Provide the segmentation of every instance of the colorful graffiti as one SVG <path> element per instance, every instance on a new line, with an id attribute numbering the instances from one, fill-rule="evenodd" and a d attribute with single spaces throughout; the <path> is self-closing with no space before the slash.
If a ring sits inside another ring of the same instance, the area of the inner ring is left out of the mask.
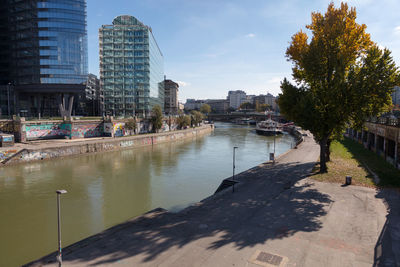
<path id="1" fill-rule="evenodd" d="M 3 134 L 2 138 L 2 142 L 12 142 L 13 140 L 13 136 L 4 136 Z"/>
<path id="2" fill-rule="evenodd" d="M 82 138 L 99 137 L 103 136 L 104 130 L 104 128 L 102 124 L 94 123 L 90 124 L 82 124 L 74 125 L 71 132 L 71 137 L 74 138 Z"/>
<path id="3" fill-rule="evenodd" d="M 124 128 L 125 124 L 123 123 L 114 123 L 114 136 L 119 137 L 124 136 L 125 134 L 125 130 Z"/>
<path id="4" fill-rule="evenodd" d="M 17 153 L 17 150 L 8 150 L 4 151 L 0 151 L 0 161 L 2 161 L 12 156 L 16 153 Z"/>
<path id="5" fill-rule="evenodd" d="M 59 123 L 47 123 L 49 124 L 30 125 L 26 125 L 25 128 L 26 133 L 26 137 L 28 140 L 33 139 L 45 139 L 61 137 L 69 136 L 70 134 L 71 128 L 71 124 Z"/>
<path id="6" fill-rule="evenodd" d="M 140 141 L 142 141 L 142 145 L 149 145 L 153 144 L 153 141 L 151 137 L 147 137 L 149 138 L 144 138 Z"/>

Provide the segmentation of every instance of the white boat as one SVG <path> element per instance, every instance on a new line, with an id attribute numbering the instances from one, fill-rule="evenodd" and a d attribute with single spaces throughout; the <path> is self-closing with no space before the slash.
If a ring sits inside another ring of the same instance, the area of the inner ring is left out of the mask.
<path id="1" fill-rule="evenodd" d="M 258 134 L 271 136 L 281 134 L 283 133 L 283 130 L 281 124 L 277 122 L 272 120 L 273 119 L 268 119 L 268 120 L 257 123 L 256 128 L 256 133 Z"/>

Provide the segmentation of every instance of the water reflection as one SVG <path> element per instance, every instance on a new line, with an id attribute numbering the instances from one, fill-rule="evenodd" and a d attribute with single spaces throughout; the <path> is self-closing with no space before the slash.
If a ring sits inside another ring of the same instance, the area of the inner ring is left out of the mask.
<path id="1" fill-rule="evenodd" d="M 252 127 L 245 127 L 228 124 L 217 124 L 215 132 L 207 136 L 191 140 L 180 140 L 172 143 L 106 153 L 85 155 L 54 160 L 24 164 L 0 168 L 0 266 L 20 265 L 55 250 L 57 246 L 56 207 L 56 189 L 66 189 L 69 193 L 62 196 L 63 245 L 67 245 L 135 216 L 157 207 L 161 207 L 176 211 L 202 199 L 213 193 L 222 179 L 230 176 L 232 171 L 232 146 L 239 146 L 236 156 L 236 169 L 238 173 L 267 160 L 269 154 L 273 149 L 273 137 L 257 136 Z M 276 138 L 276 153 L 280 154 L 288 150 L 292 141 L 290 136 L 284 135 Z"/>

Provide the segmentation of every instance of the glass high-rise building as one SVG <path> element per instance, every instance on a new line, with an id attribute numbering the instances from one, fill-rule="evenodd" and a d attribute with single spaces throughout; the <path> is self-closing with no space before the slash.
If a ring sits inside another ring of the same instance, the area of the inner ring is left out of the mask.
<path id="1" fill-rule="evenodd" d="M 111 25 L 103 25 L 99 30 L 100 52 L 100 85 L 104 92 L 105 112 L 110 115 L 119 116 L 144 116 L 148 115 L 154 105 L 160 105 L 163 110 L 164 104 L 164 85 L 163 56 L 152 33 L 152 29 L 141 22 L 132 16 L 124 15 L 116 17 L 113 21 Z"/>
<path id="2" fill-rule="evenodd" d="M 2 38 L 0 47 L 6 47 L 0 53 L 7 55 L 0 60 L 0 72 L 5 75 L 1 76 L 0 84 L 10 84 L 15 102 L 14 113 L 27 116 L 36 116 L 40 114 L 46 116 L 54 116 L 59 115 L 59 105 L 63 99 L 75 96 L 75 107 L 78 98 L 84 91 L 88 71 L 87 54 L 86 5 L 86 0 L 32 0 L 28 1 L 14 0 L 5 0 L 6 4 L 0 11 L 5 26 L 6 38 Z"/>

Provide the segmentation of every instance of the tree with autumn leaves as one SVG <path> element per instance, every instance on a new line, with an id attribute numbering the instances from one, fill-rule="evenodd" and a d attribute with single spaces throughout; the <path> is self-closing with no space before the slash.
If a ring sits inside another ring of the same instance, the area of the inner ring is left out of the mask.
<path id="1" fill-rule="evenodd" d="M 292 74 L 295 85 L 285 78 L 281 85 L 282 92 L 279 97 L 279 105 L 282 114 L 303 128 L 310 131 L 320 146 L 320 172 L 327 172 L 326 162 L 329 155 L 329 146 L 331 141 L 340 137 L 348 125 L 360 129 L 368 116 L 375 115 L 387 110 L 391 104 L 392 87 L 399 84 L 399 73 L 388 49 L 380 49 L 377 44 L 371 41 L 370 36 L 366 31 L 366 25 L 356 23 L 356 10 L 343 3 L 337 9 L 332 2 L 324 15 L 318 12 L 311 13 L 312 21 L 306 28 L 312 33 L 310 42 L 306 33 L 301 31 L 293 35 L 290 44 L 286 52 L 287 59 L 293 63 Z"/>

